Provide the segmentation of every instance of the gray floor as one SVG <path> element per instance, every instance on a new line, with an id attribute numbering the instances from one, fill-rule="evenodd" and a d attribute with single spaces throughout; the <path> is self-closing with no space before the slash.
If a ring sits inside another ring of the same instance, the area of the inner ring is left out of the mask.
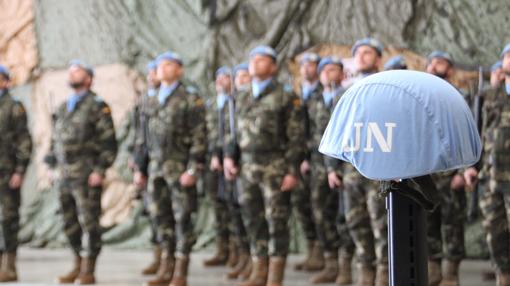
<path id="1" fill-rule="evenodd" d="M 17 284 L 2 284 L 6 285 L 55 285 L 54 277 L 69 269 L 71 260 L 68 251 L 64 250 L 30 249 L 24 248 L 20 250 L 18 267 L 21 281 Z M 150 259 L 150 251 L 135 251 L 106 249 L 100 257 L 98 269 L 98 285 L 109 286 L 121 286 L 141 285 L 147 279 L 139 275 L 140 270 Z M 235 281 L 228 281 L 223 278 L 226 268 L 202 268 L 201 261 L 210 254 L 201 252 L 193 254 L 189 285 L 193 286 L 209 285 L 213 286 L 235 286 Z M 481 272 L 490 269 L 489 263 L 485 261 L 465 261 L 461 267 L 462 286 L 475 286 L 495 285 L 495 283 L 481 282 Z M 310 274 L 293 271 L 291 266 L 301 257 L 291 255 L 285 282 L 285 286 L 298 286 L 311 285 L 308 281 Z"/>

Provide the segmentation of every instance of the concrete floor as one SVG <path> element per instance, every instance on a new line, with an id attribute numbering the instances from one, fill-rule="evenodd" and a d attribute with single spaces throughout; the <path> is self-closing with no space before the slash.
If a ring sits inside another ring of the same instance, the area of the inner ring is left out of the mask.
<path id="1" fill-rule="evenodd" d="M 52 282 L 56 276 L 70 269 L 71 258 L 68 251 L 62 249 L 54 250 L 21 248 L 19 255 L 18 271 L 20 276 L 20 283 L 1 285 L 15 285 L 36 286 L 58 285 Z M 105 249 L 98 263 L 98 285 L 105 286 L 122 286 L 141 285 L 147 278 L 142 277 L 138 272 L 150 261 L 150 251 L 138 251 Z M 205 252 L 193 253 L 188 286 L 234 286 L 236 281 L 227 281 L 223 276 L 226 269 L 221 267 L 215 268 L 204 268 L 201 263 L 204 258 L 211 254 Z M 461 267 L 461 286 L 484 286 L 495 285 L 495 283 L 482 282 L 481 272 L 490 269 L 490 264 L 486 261 L 465 261 Z M 290 262 L 287 268 L 285 286 L 298 286 L 311 285 L 308 281 L 310 274 L 293 271 L 291 266 L 301 258 L 296 255 L 290 257 Z"/>

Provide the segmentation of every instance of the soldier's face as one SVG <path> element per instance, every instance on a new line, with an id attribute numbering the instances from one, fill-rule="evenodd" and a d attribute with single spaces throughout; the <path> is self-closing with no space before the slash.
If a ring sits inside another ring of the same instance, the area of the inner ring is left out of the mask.
<path id="1" fill-rule="evenodd" d="M 323 86 L 332 87 L 333 85 L 338 86 L 342 83 L 341 82 L 344 78 L 344 76 L 343 69 L 339 66 L 335 64 L 327 64 L 322 70 L 320 76 L 320 81 Z"/>
<path id="2" fill-rule="evenodd" d="M 452 73 L 452 67 L 450 63 L 445 59 L 441 58 L 433 58 L 427 66 L 426 68 L 427 72 L 437 76 L 441 78 L 446 79 L 450 77 Z"/>
<path id="3" fill-rule="evenodd" d="M 356 52 L 354 56 L 354 60 L 357 70 L 361 72 L 366 73 L 377 71 L 380 64 L 381 59 L 375 49 L 369 46 L 361 46 L 356 49 Z"/>
<path id="4" fill-rule="evenodd" d="M 309 61 L 307 61 L 300 66 L 300 74 L 302 77 L 304 79 L 308 81 L 312 81 L 316 80 L 318 76 L 317 73 L 317 63 Z"/>
<path id="5" fill-rule="evenodd" d="M 79 89 L 85 87 L 90 87 L 92 80 L 92 79 L 88 73 L 82 68 L 77 66 L 72 66 L 71 68 L 70 66 L 68 73 L 68 77 L 69 85 L 74 89 Z"/>
<path id="6" fill-rule="evenodd" d="M 177 80 L 182 76 L 183 70 L 182 66 L 176 62 L 175 61 L 167 60 L 163 60 L 158 64 L 157 71 L 157 78 L 162 82 L 173 82 Z"/>
<path id="7" fill-rule="evenodd" d="M 502 69 L 506 76 L 510 76 L 510 51 L 503 56 L 502 63 Z"/>
<path id="8" fill-rule="evenodd" d="M 505 79 L 505 73 L 504 73 L 502 68 L 499 68 L 491 72 L 490 79 L 490 81 L 491 87 L 496 88 L 500 86 L 503 82 Z"/>
<path id="9" fill-rule="evenodd" d="M 149 87 L 155 88 L 159 87 L 160 83 L 160 81 L 157 76 L 157 72 L 154 68 L 154 70 L 150 70 L 147 74 L 147 77 L 146 77 Z"/>
<path id="10" fill-rule="evenodd" d="M 0 90 L 7 89 L 9 87 L 9 83 L 10 81 L 2 74 L 0 74 Z"/>
<path id="11" fill-rule="evenodd" d="M 276 73 L 277 68 L 276 64 L 272 58 L 268 56 L 262 55 L 255 55 L 250 59 L 249 66 L 249 71 L 251 76 L 260 79 L 266 79 L 272 76 Z"/>
<path id="12" fill-rule="evenodd" d="M 216 92 L 219 93 L 230 93 L 231 87 L 231 77 L 228 75 L 226 75 L 222 74 L 217 77 L 215 82 Z"/>
<path id="13" fill-rule="evenodd" d="M 237 72 L 235 76 L 235 83 L 236 89 L 241 90 L 243 90 L 245 87 L 250 85 L 251 79 L 249 72 L 246 70 L 241 70 Z"/>

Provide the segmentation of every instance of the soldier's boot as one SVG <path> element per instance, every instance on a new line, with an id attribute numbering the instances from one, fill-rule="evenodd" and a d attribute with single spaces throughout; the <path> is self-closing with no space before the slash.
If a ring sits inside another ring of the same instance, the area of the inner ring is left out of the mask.
<path id="1" fill-rule="evenodd" d="M 388 271 L 388 266 L 383 264 L 377 266 L 376 277 L 375 286 L 388 286 L 389 282 Z"/>
<path id="2" fill-rule="evenodd" d="M 189 256 L 180 256 L 182 257 L 178 257 L 176 262 L 174 274 L 169 286 L 187 286 L 187 282 L 189 263 Z"/>
<path id="3" fill-rule="evenodd" d="M 268 259 L 265 257 L 253 257 L 252 262 L 252 269 L 251 274 L 247 281 L 246 281 L 236 285 L 238 286 L 265 286 L 267 281 L 268 271 Z"/>
<path id="4" fill-rule="evenodd" d="M 458 286 L 459 284 L 459 274 L 458 276 L 459 270 L 460 262 L 453 261 L 449 260 L 446 260 L 445 264 L 444 262 L 443 277 L 440 286 Z"/>
<path id="5" fill-rule="evenodd" d="M 375 281 L 375 270 L 373 266 L 369 264 L 368 264 L 361 263 L 357 265 L 358 271 L 358 277 L 357 281 L 356 286 L 373 286 Z"/>
<path id="6" fill-rule="evenodd" d="M 76 280 L 80 273 L 81 269 L 82 258 L 78 255 L 75 255 L 74 259 L 73 268 L 67 273 L 61 276 L 57 277 L 56 282 L 60 284 L 68 284 L 72 283 Z"/>
<path id="7" fill-rule="evenodd" d="M 311 259 L 313 251 L 314 251 L 315 241 L 313 240 L 307 240 L 307 245 L 306 254 L 305 258 L 301 261 L 294 265 L 294 270 L 298 271 L 305 270 L 305 266 L 308 265 L 310 259 Z"/>
<path id="8" fill-rule="evenodd" d="M 217 245 L 217 251 L 214 255 L 214 256 L 210 258 L 203 261 L 204 266 L 206 267 L 217 266 L 221 266 L 226 264 L 228 257 L 228 245 L 226 241 L 222 239 L 219 239 Z"/>
<path id="9" fill-rule="evenodd" d="M 245 251 L 241 250 L 238 259 L 238 261 L 235 267 L 226 274 L 227 279 L 237 279 L 241 274 L 248 263 L 249 263 L 250 257 L 249 253 Z"/>
<path id="10" fill-rule="evenodd" d="M 251 274 L 253 267 L 253 263 L 251 258 L 249 258 L 245 266 L 239 276 L 239 278 L 243 281 L 244 281 L 248 280 L 251 275 Z"/>
<path id="11" fill-rule="evenodd" d="M 169 251 L 164 251 L 162 255 L 160 266 L 156 274 L 156 277 L 146 282 L 143 286 L 168 286 L 168 285 L 172 279 L 174 271 L 174 267 L 175 263 L 173 253 L 167 252 Z"/>
<path id="12" fill-rule="evenodd" d="M 286 258 L 287 257 L 271 257 L 270 260 L 269 265 L 268 280 L 266 286 L 282 286 L 285 272 Z"/>
<path id="13" fill-rule="evenodd" d="M 325 253 L 325 267 L 318 273 L 311 277 L 310 282 L 314 284 L 331 283 L 335 282 L 336 279 L 338 275 L 338 258 L 330 253 Z"/>
<path id="14" fill-rule="evenodd" d="M 2 267 L 0 271 L 0 282 L 10 282 L 17 281 L 18 277 L 17 278 L 16 261 L 16 252 L 10 252 L 2 255 Z"/>
<path id="15" fill-rule="evenodd" d="M 305 264 L 304 270 L 312 272 L 317 271 L 319 271 L 323 269 L 325 265 L 325 261 L 324 254 L 322 247 L 318 241 L 317 240 L 314 244 L 314 245 L 310 259 L 307 264 Z"/>
<path id="16" fill-rule="evenodd" d="M 238 245 L 235 241 L 234 239 L 230 239 L 229 242 L 228 246 L 229 248 L 228 253 L 228 257 L 226 262 L 226 266 L 232 268 L 236 266 L 239 258 L 239 254 Z"/>
<path id="17" fill-rule="evenodd" d="M 499 272 L 499 270 L 496 274 L 496 285 L 499 286 L 510 286 L 510 272 Z"/>
<path id="18" fill-rule="evenodd" d="M 339 260 L 339 268 L 338 275 L 335 282 L 338 285 L 348 285 L 352 284 L 352 257 L 340 257 Z"/>
<path id="19" fill-rule="evenodd" d="M 161 260 L 162 251 L 161 247 L 157 246 L 155 246 L 153 250 L 153 261 L 146 267 L 142 270 L 142 275 L 152 275 L 156 274 L 160 266 Z"/>
<path id="20" fill-rule="evenodd" d="M 441 260 L 435 260 L 429 259 L 428 262 L 428 285 L 431 286 L 438 286 L 442 279 L 441 266 Z"/>
<path id="21" fill-rule="evenodd" d="M 75 281 L 75 284 L 82 285 L 91 285 L 96 283 L 95 274 L 96 259 L 97 258 L 93 257 L 82 258 L 82 263 L 81 270 L 79 275 Z"/>

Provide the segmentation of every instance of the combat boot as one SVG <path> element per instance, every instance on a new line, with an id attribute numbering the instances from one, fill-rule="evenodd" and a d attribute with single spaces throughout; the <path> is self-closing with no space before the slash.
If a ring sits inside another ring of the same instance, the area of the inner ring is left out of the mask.
<path id="1" fill-rule="evenodd" d="M 319 271 L 323 269 L 325 265 L 325 260 L 323 251 L 322 247 L 318 241 L 315 241 L 311 254 L 310 258 L 306 264 L 304 266 L 304 270 L 311 272 Z"/>
<path id="2" fill-rule="evenodd" d="M 338 275 L 335 282 L 338 285 L 348 285 L 352 284 L 352 257 L 340 257 L 339 260 L 339 268 Z"/>
<path id="3" fill-rule="evenodd" d="M 253 268 L 253 263 L 251 257 L 250 257 L 247 262 L 244 268 L 240 274 L 239 277 L 242 281 L 244 281 L 248 280 L 251 275 Z"/>
<path id="4" fill-rule="evenodd" d="M 435 260 L 429 259 L 428 262 L 428 285 L 431 286 L 438 286 L 442 279 L 441 268 L 441 261 L 439 260 Z"/>
<path id="5" fill-rule="evenodd" d="M 235 240 L 231 238 L 229 241 L 228 248 L 229 246 L 228 253 L 228 257 L 226 262 L 226 266 L 232 268 L 236 266 L 239 258 L 238 256 L 239 254 L 238 248 L 238 244 Z"/>
<path id="6" fill-rule="evenodd" d="M 377 266 L 376 277 L 375 286 L 388 286 L 389 282 L 388 271 L 388 266 L 385 264 L 381 264 Z"/>
<path id="7" fill-rule="evenodd" d="M 80 273 L 81 269 L 82 258 L 78 255 L 75 255 L 74 260 L 73 269 L 72 267 L 71 271 L 64 275 L 57 277 L 56 282 L 60 284 L 68 284 L 72 283 L 76 280 Z"/>
<path id="8" fill-rule="evenodd" d="M 322 271 L 311 277 L 310 282 L 314 284 L 331 283 L 335 282 L 336 279 L 338 275 L 338 263 L 337 256 L 332 254 L 333 253 L 325 253 L 325 266 L 322 270 Z"/>
<path id="9" fill-rule="evenodd" d="M 175 269 L 173 277 L 169 286 L 187 286 L 187 281 L 189 262 L 189 256 L 182 256 L 178 257 L 176 262 Z"/>
<path id="10" fill-rule="evenodd" d="M 373 286 L 375 281 L 375 270 L 373 266 L 369 264 L 367 264 L 361 263 L 357 265 L 358 271 L 358 279 L 356 284 L 354 285 L 359 286 Z"/>
<path id="11" fill-rule="evenodd" d="M 9 253 L 4 253 L 2 256 L 2 267 L 0 271 L 0 282 L 10 282 L 17 281 L 16 260 L 16 252 L 7 252 Z"/>
<path id="12" fill-rule="evenodd" d="M 270 258 L 269 267 L 268 280 L 266 286 L 282 286 L 285 272 L 286 258 L 287 257 L 272 257 Z"/>
<path id="13" fill-rule="evenodd" d="M 162 251 L 161 247 L 157 246 L 155 246 L 153 250 L 153 261 L 146 267 L 142 270 L 142 275 L 152 275 L 156 274 L 160 266 L 161 260 Z"/>
<path id="14" fill-rule="evenodd" d="M 315 244 L 315 241 L 313 240 L 307 240 L 307 244 L 306 255 L 304 259 L 300 262 L 299 262 L 295 265 L 294 266 L 294 270 L 299 271 L 304 270 L 306 265 L 308 264 L 313 252 Z"/>
<path id="15" fill-rule="evenodd" d="M 446 260 L 445 264 L 444 262 L 443 277 L 440 286 L 458 286 L 459 284 L 459 277 L 458 275 L 460 262 L 458 262 L 450 260 Z"/>
<path id="16" fill-rule="evenodd" d="M 267 281 L 268 271 L 268 261 L 267 257 L 253 257 L 252 262 L 252 271 L 250 276 L 247 281 L 246 281 L 236 285 L 238 286 L 265 286 Z"/>
<path id="17" fill-rule="evenodd" d="M 219 239 L 217 245 L 217 251 L 214 255 L 214 256 L 210 258 L 203 261 L 203 263 L 205 267 L 219 266 L 225 265 L 227 261 L 228 257 L 228 246 L 227 242 L 223 239 Z"/>
<path id="18" fill-rule="evenodd" d="M 168 286 L 168 285 L 172 279 L 174 271 L 174 267 L 175 263 L 173 253 L 168 251 L 164 251 L 162 255 L 160 266 L 156 274 L 156 277 L 148 281 L 143 285 L 148 286 Z"/>
<path id="19" fill-rule="evenodd" d="M 510 286 L 510 273 L 508 272 L 499 272 L 499 270 L 496 274 L 496 285 L 499 286 Z"/>
<path id="20" fill-rule="evenodd" d="M 241 274 L 246 266 L 249 262 L 250 258 L 250 256 L 248 252 L 244 250 L 241 250 L 239 255 L 237 264 L 236 265 L 232 270 L 227 273 L 226 277 L 229 279 L 237 279 Z"/>
<path id="21" fill-rule="evenodd" d="M 87 258 L 82 259 L 82 263 L 81 270 L 79 275 L 75 281 L 75 284 L 82 285 L 89 285 L 97 283 L 94 275 L 95 273 L 96 258 L 94 257 L 89 257 Z"/>

